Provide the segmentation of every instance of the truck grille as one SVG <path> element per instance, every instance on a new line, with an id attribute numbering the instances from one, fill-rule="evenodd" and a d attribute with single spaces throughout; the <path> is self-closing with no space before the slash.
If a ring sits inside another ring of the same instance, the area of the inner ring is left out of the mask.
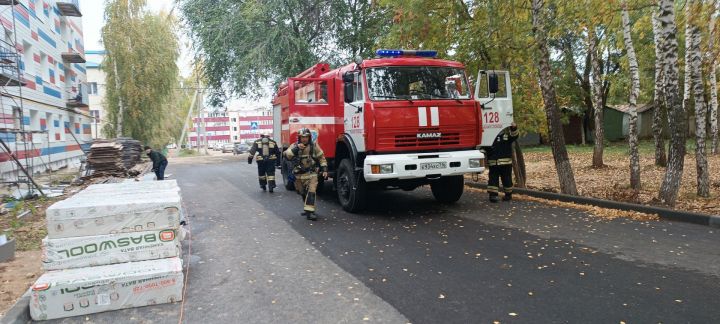
<path id="1" fill-rule="evenodd" d="M 440 127 L 433 128 L 397 129 L 392 129 L 386 128 L 377 131 L 378 144 L 377 150 L 404 150 L 416 148 L 431 147 L 443 147 L 441 148 L 473 146 L 475 133 L 472 126 L 457 126 L 444 128 Z M 440 133 L 440 137 L 434 137 L 424 138 L 418 137 L 418 134 L 427 134 L 429 133 Z"/>
<path id="2" fill-rule="evenodd" d="M 460 133 L 456 132 L 451 133 L 442 133 L 441 137 L 437 138 L 418 138 L 416 134 L 404 134 L 395 136 L 395 147 L 408 147 L 425 146 L 448 145 L 455 145 L 460 144 Z M 422 131 L 425 132 L 439 132 L 439 130 L 431 130 L 429 131 Z"/>

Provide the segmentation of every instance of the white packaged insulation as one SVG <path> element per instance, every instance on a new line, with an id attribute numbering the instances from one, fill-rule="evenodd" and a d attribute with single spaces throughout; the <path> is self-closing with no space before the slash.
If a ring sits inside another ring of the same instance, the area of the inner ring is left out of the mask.
<path id="1" fill-rule="evenodd" d="M 114 234 L 53 239 L 45 238 L 42 242 L 42 257 L 43 265 L 46 270 L 54 270 L 95 266 L 127 262 L 174 257 L 181 255 L 180 237 L 175 229 L 164 229 L 163 230 L 147 231 Z"/>
<path id="2" fill-rule="evenodd" d="M 176 302 L 182 300 L 183 279 L 182 262 L 179 257 L 154 260 L 48 272 L 41 276 L 31 288 L 30 313 L 33 320 L 46 320 L 142 306 Z"/>

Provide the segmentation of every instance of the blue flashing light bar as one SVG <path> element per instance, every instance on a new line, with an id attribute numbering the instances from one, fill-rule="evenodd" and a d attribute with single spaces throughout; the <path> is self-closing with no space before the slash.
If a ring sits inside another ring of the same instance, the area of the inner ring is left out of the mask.
<path id="1" fill-rule="evenodd" d="M 433 58 L 437 57 L 437 51 L 433 50 L 409 50 L 387 49 L 380 49 L 375 52 L 378 57 L 391 57 L 412 56 Z"/>

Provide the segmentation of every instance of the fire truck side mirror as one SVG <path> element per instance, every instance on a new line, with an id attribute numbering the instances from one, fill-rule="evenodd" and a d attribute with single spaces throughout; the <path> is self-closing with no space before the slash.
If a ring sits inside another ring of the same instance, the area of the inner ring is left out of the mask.
<path id="1" fill-rule="evenodd" d="M 488 75 L 488 83 L 489 93 L 494 94 L 498 92 L 499 90 L 498 76 L 496 73 L 492 73 Z"/>
<path id="2" fill-rule="evenodd" d="M 354 101 L 354 96 L 355 98 L 354 91 L 354 84 L 351 82 L 345 82 L 344 85 L 344 100 L 346 103 L 350 103 Z"/>

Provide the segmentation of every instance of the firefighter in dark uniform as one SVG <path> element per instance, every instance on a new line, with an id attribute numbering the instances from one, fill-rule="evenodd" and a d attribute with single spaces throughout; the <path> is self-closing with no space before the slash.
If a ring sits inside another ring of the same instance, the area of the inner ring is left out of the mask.
<path id="1" fill-rule="evenodd" d="M 269 192 L 273 192 L 276 186 L 275 177 L 275 167 L 280 161 L 280 150 L 276 142 L 270 138 L 268 134 L 263 134 L 260 139 L 256 140 L 249 151 L 248 164 L 251 164 L 256 153 L 258 153 L 256 160 L 258 171 L 260 188 L 264 191 L 269 190 Z"/>
<path id="2" fill-rule="evenodd" d="M 302 196 L 304 203 L 302 215 L 309 220 L 317 220 L 315 213 L 315 208 L 316 192 L 319 180 L 318 176 L 318 172 L 322 172 L 321 175 L 326 180 L 328 176 L 328 166 L 322 150 L 317 144 L 312 142 L 312 138 L 310 130 L 306 128 L 302 128 L 298 133 L 298 142 L 291 145 L 285 152 L 285 156 L 288 160 L 293 162 L 293 173 L 295 177 L 295 185 L 296 191 Z"/>
<path id="3" fill-rule="evenodd" d="M 489 200 L 494 203 L 498 202 L 499 188 L 499 182 L 502 181 L 504 195 L 503 200 L 508 201 L 512 199 L 512 191 L 513 187 L 512 178 L 512 144 L 518 137 L 517 125 L 513 122 L 508 130 L 507 128 L 497 136 L 492 146 L 484 149 L 484 151 L 489 168 L 489 177 L 487 189 L 489 196 Z"/>

